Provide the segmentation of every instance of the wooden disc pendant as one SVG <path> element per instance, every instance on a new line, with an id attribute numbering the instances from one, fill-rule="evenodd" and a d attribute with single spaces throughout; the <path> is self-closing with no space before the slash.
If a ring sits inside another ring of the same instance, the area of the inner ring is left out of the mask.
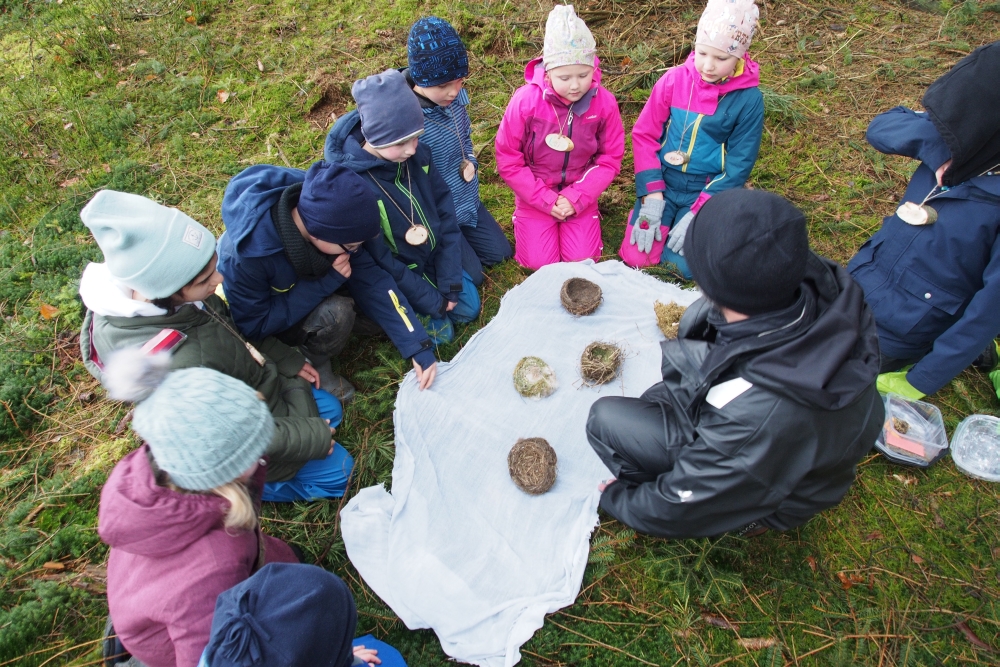
<path id="1" fill-rule="evenodd" d="M 467 159 L 463 159 L 460 164 L 459 173 L 465 182 L 472 182 L 476 175 L 476 167 L 474 163 Z"/>
<path id="2" fill-rule="evenodd" d="M 414 225 L 407 230 L 404 236 L 407 243 L 414 246 L 422 245 L 428 240 L 428 232 L 426 228 L 418 225 Z"/>
<path id="3" fill-rule="evenodd" d="M 552 133 L 545 136 L 545 144 L 554 150 L 561 152 L 567 152 L 572 151 L 574 147 L 574 143 L 568 136 L 558 133 Z"/>
<path id="4" fill-rule="evenodd" d="M 688 154 L 682 151 L 677 150 L 669 152 L 664 155 L 664 160 L 669 164 L 675 166 L 681 166 L 689 162 L 690 158 Z"/>
<path id="5" fill-rule="evenodd" d="M 931 206 L 924 204 L 918 204 L 911 202 L 906 202 L 897 208 L 896 215 L 907 224 L 918 226 L 928 225 L 936 222 L 938 216 L 936 210 Z"/>

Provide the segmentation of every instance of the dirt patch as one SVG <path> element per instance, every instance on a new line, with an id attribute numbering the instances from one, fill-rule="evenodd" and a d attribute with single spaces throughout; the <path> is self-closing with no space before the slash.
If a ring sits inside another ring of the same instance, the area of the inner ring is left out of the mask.
<path id="1" fill-rule="evenodd" d="M 316 88 L 322 91 L 320 98 L 313 103 L 306 114 L 306 120 L 324 130 L 332 126 L 336 119 L 345 112 L 349 104 L 353 102 L 350 90 L 350 82 L 340 81 L 325 77 L 316 82 Z"/>
<path id="2" fill-rule="evenodd" d="M 546 440 L 539 438 L 528 438 L 518 440 L 509 452 L 508 459 L 508 469 L 514 483 L 523 491 L 531 495 L 539 495 L 548 491 L 554 484 L 556 479 L 557 457 L 553 449 Z"/>

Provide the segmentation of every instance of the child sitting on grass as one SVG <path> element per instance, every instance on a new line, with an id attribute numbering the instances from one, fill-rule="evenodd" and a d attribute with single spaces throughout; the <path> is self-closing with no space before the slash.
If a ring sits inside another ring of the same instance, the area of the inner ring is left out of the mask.
<path id="1" fill-rule="evenodd" d="M 276 429 L 269 408 L 254 389 L 234 378 L 207 368 L 188 368 L 169 372 L 170 359 L 165 353 L 149 356 L 134 348 L 110 358 L 105 376 L 111 398 L 136 402 L 132 426 L 146 444 L 124 457 L 113 469 L 101 493 L 97 528 L 101 539 L 111 547 L 107 567 L 107 596 L 113 631 L 126 650 L 147 667 L 195 667 L 209 639 L 217 595 L 246 579 L 268 562 L 298 563 L 294 550 L 280 540 L 261 534 L 258 517 L 259 501 L 267 466 L 263 458 Z"/>
<path id="2" fill-rule="evenodd" d="M 515 194 L 514 225 L 516 262 L 533 270 L 554 262 L 599 259 L 603 248 L 597 199 L 619 172 L 624 151 L 624 131 L 616 98 L 600 84 L 601 76 L 594 38 L 570 4 L 553 7 L 547 19 L 542 57 L 529 62 L 525 71 L 526 84 L 515 91 L 500 124 L 496 139 L 496 157 L 499 173 Z"/>
<path id="3" fill-rule="evenodd" d="M 513 250 L 502 229 L 480 200 L 478 166 L 471 136 L 471 124 L 467 109 L 469 97 L 463 86 L 469 72 L 466 49 L 454 28 L 445 20 L 433 16 L 419 19 L 411 28 L 407 42 L 408 68 L 402 71 L 420 103 L 425 123 L 421 142 L 431 148 L 433 163 L 452 193 L 458 225 L 463 237 L 461 241 L 463 267 L 478 288 L 482 282 L 482 266 L 492 266 L 512 256 Z"/>
<path id="4" fill-rule="evenodd" d="M 275 419 L 274 435 L 267 449 L 271 458 L 264 500 L 287 501 L 342 496 L 353 466 L 351 454 L 333 440 L 334 428 L 340 424 L 343 412 L 338 399 L 318 387 L 318 372 L 296 351 L 271 336 L 251 345 L 239 334 L 225 302 L 214 293 L 223 280 L 217 269 L 216 241 L 210 231 L 179 210 L 168 208 L 139 195 L 106 190 L 99 192 L 80 213 L 104 254 L 106 262 L 88 264 L 80 282 L 80 295 L 87 310 L 79 339 L 84 363 L 93 376 L 104 383 L 104 362 L 117 350 L 140 345 L 148 352 L 170 352 L 171 368 L 207 367 L 238 379 L 262 394 Z"/>
<path id="5" fill-rule="evenodd" d="M 325 156 L 327 161 L 344 166 L 357 172 L 381 198 L 382 228 L 385 242 L 391 251 L 389 258 L 376 257 L 376 261 L 393 276 L 403 293 L 419 314 L 427 332 L 435 343 L 449 343 L 454 337 L 453 322 L 466 323 L 476 318 L 480 310 L 480 299 L 472 278 L 462 267 L 460 243 L 462 236 L 457 224 L 452 194 L 433 163 L 431 150 L 417 139 L 424 132 L 424 117 L 416 98 L 399 71 L 388 70 L 355 82 L 351 90 L 358 108 L 339 118 L 326 139 Z"/>
<path id="6" fill-rule="evenodd" d="M 676 265 L 686 280 L 692 279 L 682 251 L 686 230 L 697 211 L 715 193 L 744 186 L 758 155 L 764 120 L 763 98 L 759 88 L 759 66 L 746 55 L 758 20 L 758 10 L 753 0 L 709 0 L 698 25 L 694 49 L 684 64 L 670 69 L 657 81 L 633 128 L 633 146 L 637 197 L 619 253 L 628 265 L 640 268 L 660 263 Z"/>

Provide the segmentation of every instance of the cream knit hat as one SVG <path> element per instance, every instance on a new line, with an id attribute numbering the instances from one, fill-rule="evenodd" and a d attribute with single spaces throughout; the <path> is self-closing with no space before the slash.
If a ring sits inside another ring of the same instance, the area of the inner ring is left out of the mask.
<path id="1" fill-rule="evenodd" d="M 549 14 L 546 23 L 543 50 L 543 64 L 546 71 L 557 67 L 569 65 L 594 65 L 596 53 L 596 42 L 583 20 L 577 16 L 572 5 L 556 5 Z"/>
<path id="2" fill-rule="evenodd" d="M 709 0 L 698 24 L 695 43 L 716 48 L 728 54 L 743 58 L 748 50 L 759 19 L 759 11 L 754 0 Z"/>

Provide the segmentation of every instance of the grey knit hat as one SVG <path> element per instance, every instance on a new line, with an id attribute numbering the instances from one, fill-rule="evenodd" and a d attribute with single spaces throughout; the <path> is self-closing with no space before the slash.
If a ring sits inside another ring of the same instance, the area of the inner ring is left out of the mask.
<path id="1" fill-rule="evenodd" d="M 376 149 L 383 148 L 406 141 L 423 133 L 424 129 L 424 116 L 417 98 L 413 93 L 402 73 L 394 69 L 390 69 L 354 82 L 352 92 L 361 121 L 361 131 L 366 141 Z"/>
<path id="2" fill-rule="evenodd" d="M 170 372 L 168 354 L 148 355 L 135 348 L 114 354 L 106 365 L 104 380 L 110 397 L 137 402 L 131 426 L 148 444 L 158 466 L 168 474 L 174 484 L 189 491 L 206 491 L 235 480 L 252 467 L 265 452 L 273 437 L 274 423 L 267 405 L 252 388 L 239 380 L 207 368 L 188 368 Z"/>

